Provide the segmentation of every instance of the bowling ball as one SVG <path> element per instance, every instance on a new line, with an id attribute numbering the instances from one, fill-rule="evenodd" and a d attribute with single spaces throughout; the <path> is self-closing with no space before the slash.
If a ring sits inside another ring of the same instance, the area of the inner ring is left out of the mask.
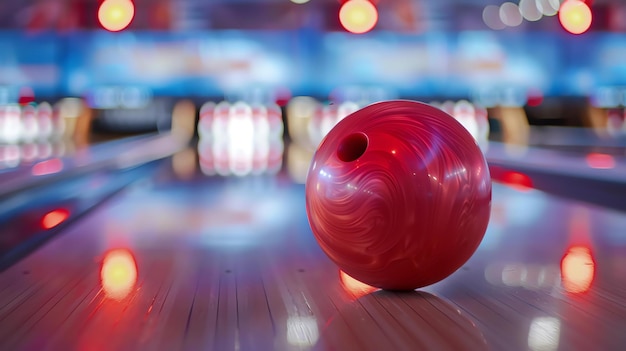
<path id="1" fill-rule="evenodd" d="M 320 143 L 311 162 L 306 181 L 306 211 L 313 234 L 322 249 L 345 273 L 366 284 L 388 290 L 411 290 L 429 285 L 444 279 L 463 265 L 473 254 L 482 240 L 489 221 L 492 189 L 489 171 L 484 157 L 475 140 L 465 128 L 450 115 L 430 105 L 412 101 L 386 101 L 367 106 L 353 113 L 338 123 Z"/>

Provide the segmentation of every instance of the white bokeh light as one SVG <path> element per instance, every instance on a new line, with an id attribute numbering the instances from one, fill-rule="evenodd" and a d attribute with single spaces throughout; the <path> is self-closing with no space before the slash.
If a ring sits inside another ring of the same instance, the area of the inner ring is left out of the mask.
<path id="1" fill-rule="evenodd" d="M 501 30 L 507 27 L 500 19 L 499 11 L 500 11 L 499 7 L 495 5 L 489 5 L 484 8 L 482 16 L 484 22 L 490 29 L 497 30 Z"/>
<path id="2" fill-rule="evenodd" d="M 542 12 L 539 9 L 536 0 L 521 0 L 519 4 L 519 8 L 523 18 L 529 21 L 536 21 L 540 20 L 543 16 Z"/>
<path id="3" fill-rule="evenodd" d="M 506 2 L 501 5 L 499 11 L 500 20 L 507 26 L 512 27 L 516 27 L 522 24 L 523 19 L 519 8 L 517 5 L 511 2 Z"/>
<path id="4" fill-rule="evenodd" d="M 561 0 L 536 0 L 536 6 L 539 11 L 540 12 L 545 16 L 552 16 L 556 15 L 560 7 Z"/>
<path id="5" fill-rule="evenodd" d="M 528 341 L 528 346 L 531 351 L 553 351 L 558 349 L 560 336 L 561 322 L 558 318 L 550 317 L 539 317 L 532 320 L 529 332 Z"/>

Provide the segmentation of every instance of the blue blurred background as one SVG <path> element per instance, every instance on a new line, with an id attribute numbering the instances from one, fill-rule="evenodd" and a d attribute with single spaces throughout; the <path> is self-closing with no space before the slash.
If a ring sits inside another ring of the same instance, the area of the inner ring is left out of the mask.
<path id="1" fill-rule="evenodd" d="M 374 1 L 379 18 L 374 28 L 363 34 L 350 34 L 340 21 L 341 0 L 313 0 L 300 4 L 286 0 L 185 0 L 133 1 L 134 16 L 128 26 L 117 32 L 108 32 L 98 14 L 102 1 L 94 0 L 7 2 L 0 7 L 4 29 L 0 34 L 1 100 L 17 100 L 21 88 L 30 87 L 38 98 L 67 96 L 90 97 L 92 104 L 106 104 L 106 90 L 110 87 L 133 89 L 156 96 L 216 97 L 253 89 L 287 89 L 291 94 L 326 97 L 336 89 L 357 86 L 386 90 L 384 95 L 423 98 L 473 98 L 490 105 L 497 94 L 508 94 L 514 103 L 524 104 L 529 91 L 548 97 L 594 97 L 626 84 L 626 37 L 622 32 L 626 24 L 618 19 L 626 13 L 626 4 L 618 0 L 592 3 L 593 20 L 590 29 L 579 35 L 569 33 L 561 24 L 554 8 L 559 8 L 559 0 L 525 0 L 513 3 L 489 0 L 442 0 L 438 1 L 408 0 Z M 507 19 L 504 9 L 515 3 L 519 12 Z M 605 96 L 596 102 L 604 106 L 620 105 Z M 496 14 L 498 18 L 488 18 L 494 6 Z"/>
<path id="2" fill-rule="evenodd" d="M 396 98 L 414 99 L 434 103 L 453 115 L 456 104 L 468 102 L 490 122 L 490 138 L 506 141 L 528 133 L 529 125 L 575 126 L 626 136 L 626 65 L 626 2 L 619 0 L 281 0 L 25 0 L 0 3 L 0 106 L 49 103 L 62 115 L 58 102 L 71 97 L 87 107 L 89 116 L 80 133 L 98 132 L 135 133 L 170 129 L 172 110 L 181 100 L 190 101 L 198 122 L 201 108 L 208 102 L 240 102 L 280 106 L 285 124 L 307 109 L 297 104 L 289 113 L 289 103 L 296 97 L 314 97 L 319 114 L 329 103 L 354 103 L 359 107 L 377 101 Z M 528 135 L 515 142 L 528 143 Z"/>

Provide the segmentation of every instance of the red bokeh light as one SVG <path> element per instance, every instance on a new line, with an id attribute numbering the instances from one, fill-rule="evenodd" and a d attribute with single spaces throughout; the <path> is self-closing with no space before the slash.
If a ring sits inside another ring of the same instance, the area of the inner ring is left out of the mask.
<path id="1" fill-rule="evenodd" d="M 48 230 L 53 228 L 59 225 L 69 218 L 70 211 L 66 209 L 56 209 L 49 212 L 43 216 L 41 220 L 41 224 L 42 228 Z"/>
<path id="2" fill-rule="evenodd" d="M 611 169 L 615 167 L 615 160 L 612 155 L 597 153 L 591 153 L 586 156 L 586 162 L 589 167 L 596 169 Z"/>

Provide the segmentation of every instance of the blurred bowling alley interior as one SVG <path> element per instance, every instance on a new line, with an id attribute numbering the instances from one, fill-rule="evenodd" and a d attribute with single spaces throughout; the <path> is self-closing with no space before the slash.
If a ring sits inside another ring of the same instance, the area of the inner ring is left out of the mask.
<path id="1" fill-rule="evenodd" d="M 292 176 L 302 181 L 309 158 L 322 138 L 341 119 L 361 107 L 381 100 L 410 99 L 433 104 L 458 119 L 486 151 L 490 140 L 518 146 L 558 144 L 563 129 L 572 129 L 604 145 L 617 143 L 626 134 L 624 84 L 626 80 L 624 38 L 626 7 L 619 1 L 526 0 L 507 2 L 494 0 L 446 1 L 242 0 L 238 1 L 182 0 L 134 1 L 68 0 L 56 1 L 8 1 L 0 8 L 1 24 L 0 128 L 2 167 L 8 168 L 111 140 L 149 133 L 172 133 L 188 140 L 200 140 L 198 150 L 201 169 L 208 174 L 239 174 L 275 172 L 282 168 L 283 152 Z M 241 161 L 225 160 L 237 154 Z"/>
<path id="2" fill-rule="evenodd" d="M 114 307 L 90 322 L 110 328 L 140 328 L 115 314 L 141 315 L 130 300 L 141 288 L 158 290 L 153 277 L 192 268 L 196 252 L 184 245 L 215 249 L 222 262 L 207 257 L 200 275 L 233 273 L 240 257 L 232 253 L 245 247 L 279 247 L 263 279 L 277 279 L 275 297 L 297 291 L 290 309 L 285 340 L 276 337 L 270 344 L 278 350 L 305 350 L 327 337 L 330 320 L 314 319 L 338 311 L 320 303 L 314 287 L 332 275 L 329 296 L 348 296 L 351 303 L 368 295 L 383 305 L 392 303 L 372 288 L 333 268 L 314 279 L 296 278 L 315 271 L 320 258 L 303 247 L 316 247 L 305 218 L 303 190 L 314 153 L 324 138 L 341 120 L 369 104 L 394 99 L 414 100 L 433 105 L 451 115 L 471 134 L 485 156 L 495 188 L 489 230 L 474 262 L 484 266 L 474 279 L 496 292 L 514 289 L 537 292 L 580 294 L 593 291 L 599 261 L 591 234 L 594 221 L 608 226 L 604 249 L 619 251 L 625 229 L 626 131 L 626 0 L 1 0 L 0 9 L 0 228 L 0 349 L 92 349 L 107 339 L 92 327 L 83 335 L 77 330 L 88 314 L 67 319 L 70 326 L 50 341 L 38 317 L 50 325 L 63 325 L 61 313 L 50 317 L 36 311 L 53 293 L 42 293 L 34 303 L 27 297 L 53 284 L 66 297 L 64 271 L 98 262 L 97 273 L 85 270 L 71 278 L 84 283 L 96 276 L 98 296 L 132 307 Z M 524 329 L 523 350 L 558 350 L 559 337 L 551 334 L 575 312 L 565 310 L 561 316 L 532 312 L 532 324 L 510 326 L 510 330 Z M 114 349 L 184 349 L 150 323 L 134 341 L 118 335 Z M 488 342 L 494 350 L 513 350 L 513 336 L 497 330 L 498 323 L 476 312 L 473 327 L 495 331 L 471 340 Z M 561 336 L 561 345 L 578 345 L 577 334 L 592 322 L 574 326 Z M 455 301 L 454 276 L 434 294 Z M 249 255 L 239 265 L 267 269 Z M 609 265 L 623 272 L 624 250 Z M 160 322 L 184 325 L 174 312 Z M 280 278 L 276 273 L 289 267 L 302 270 Z M 152 296 L 136 297 L 152 312 Z M 612 310 L 608 300 L 600 301 L 595 308 Z M 435 297 L 420 295 L 418 299 L 441 305 Z M 92 216 L 100 221 L 85 228 L 80 226 Z M 337 310 L 345 307 L 342 298 L 332 298 Z M 101 205 L 123 194 L 132 194 L 110 205 Z M 332 318 L 335 333 L 345 323 Z M 157 252 L 185 261 L 157 258 Z M 608 351 L 618 339 L 605 338 Z M 310 302 L 320 310 L 303 312 Z M 231 350 L 227 347 L 215 341 L 215 350 Z M 293 196 L 283 185 L 296 186 Z M 622 306 L 625 296 L 612 299 Z M 306 284 L 312 295 L 300 290 Z M 460 308 L 471 315 L 473 307 Z M 63 309 L 76 308 L 66 301 Z"/>

